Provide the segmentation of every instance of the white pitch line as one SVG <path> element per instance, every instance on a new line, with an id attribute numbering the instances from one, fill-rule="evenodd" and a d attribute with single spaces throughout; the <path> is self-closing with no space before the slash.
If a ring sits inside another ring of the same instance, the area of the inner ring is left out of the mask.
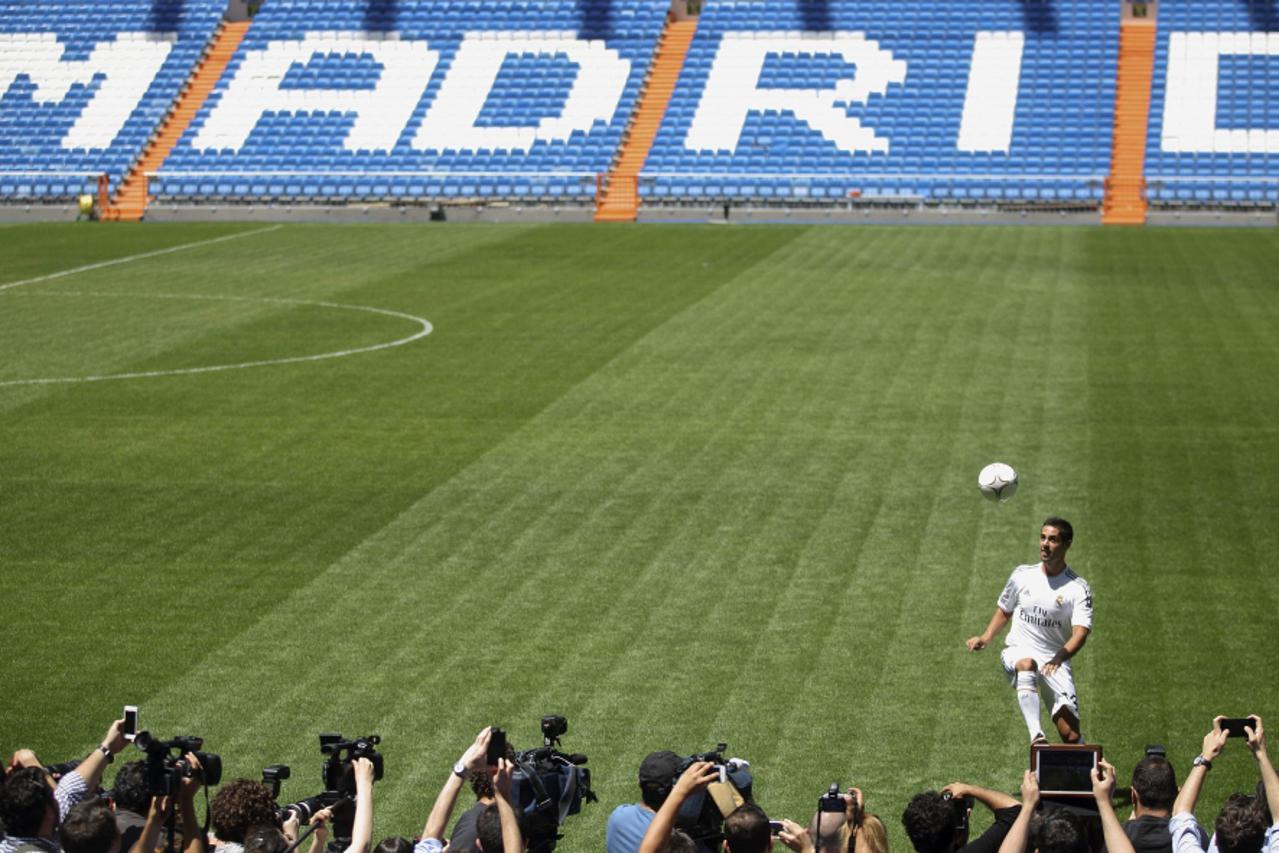
<path id="1" fill-rule="evenodd" d="M 402 346 L 425 337 L 433 331 L 433 325 L 424 318 L 402 312 L 369 306 L 283 298 L 161 294 L 61 293 L 57 295 L 110 296 L 131 296 L 145 298 L 214 300 L 275 303 L 362 311 L 404 319 L 418 324 L 421 328 L 412 335 L 392 341 L 361 347 L 317 354 L 201 367 L 75 377 L 56 377 L 0 381 L 0 387 L 12 386 L 96 382 L 102 381 L 173 376 L 217 372 L 283 364 L 317 361 L 354 355 Z"/>
<path id="2" fill-rule="evenodd" d="M 0 291 L 57 279 L 81 273 L 200 247 L 216 244 L 249 236 L 271 232 L 284 227 L 279 224 L 267 227 L 180 245 L 95 263 L 18 281 L 0 284 Z"/>

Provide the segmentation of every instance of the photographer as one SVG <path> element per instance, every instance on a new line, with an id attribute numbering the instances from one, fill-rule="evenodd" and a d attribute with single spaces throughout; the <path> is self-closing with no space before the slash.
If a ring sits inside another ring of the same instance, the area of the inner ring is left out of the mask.
<path id="1" fill-rule="evenodd" d="M 655 751 L 646 756 L 639 768 L 639 784 L 642 802 L 619 805 L 609 816 L 606 831 L 606 853 L 637 853 L 654 816 L 668 797 L 681 762 L 681 757 L 670 751 Z"/>
<path id="2" fill-rule="evenodd" d="M 940 791 L 921 792 L 913 797 L 902 815 L 902 823 L 917 853 L 951 853 L 956 850 L 965 853 L 996 853 L 1023 807 L 1012 797 L 1002 792 L 957 782 L 946 786 Z M 968 842 L 968 830 L 973 801 L 980 802 L 993 812 L 994 818 L 992 825 L 975 841 Z"/>
<path id="3" fill-rule="evenodd" d="M 444 832 L 464 780 L 470 775 L 485 773 L 491 775 L 494 794 L 494 804 L 486 808 L 477 821 L 478 845 L 485 853 L 520 853 L 523 849 L 523 842 L 516 815 L 510 803 L 510 797 L 513 765 L 503 757 L 494 768 L 487 767 L 486 758 L 492 730 L 486 727 L 482 730 L 456 763 L 437 797 L 425 824 L 421 839 L 414 848 L 415 853 L 439 853 L 445 849 Z"/>
<path id="4" fill-rule="evenodd" d="M 0 841 L 0 853 L 11 853 L 24 846 L 41 848 L 47 851 L 57 851 L 59 847 L 56 832 L 57 824 L 65 818 L 72 807 L 97 789 L 105 766 L 127 745 L 121 733 L 124 720 L 116 720 L 109 728 L 100 746 L 74 768 L 61 776 L 54 788 L 47 772 L 37 764 L 14 769 L 4 785 L 0 787 L 0 820 L 6 828 L 7 836 Z M 15 754 L 14 765 L 32 764 L 35 755 L 26 750 Z"/>
<path id="5" fill-rule="evenodd" d="M 1228 735 L 1220 725 L 1224 717 L 1218 716 L 1213 720 L 1213 729 L 1204 737 L 1201 754 L 1197 756 L 1173 807 L 1169 828 L 1175 853 L 1195 853 L 1203 851 L 1202 831 L 1193 813 L 1205 778 L 1214 761 L 1223 751 Z M 1279 822 L 1273 822 L 1267 828 L 1264 813 L 1254 798 L 1243 795 L 1232 795 L 1226 802 L 1216 820 L 1214 840 L 1220 853 L 1257 853 L 1262 850 L 1272 853 L 1279 853 Z M 1266 750 L 1263 725 L 1260 717 L 1251 715 L 1252 726 L 1244 728 L 1248 747 L 1259 766 L 1267 804 L 1272 815 L 1279 811 L 1279 779 Z"/>
<path id="6" fill-rule="evenodd" d="M 638 849 L 638 853 L 665 853 L 669 845 L 677 816 L 682 805 L 693 794 L 704 789 L 719 778 L 719 769 L 713 762 L 700 761 L 691 763 L 673 785 L 649 823 Z"/>
<path id="7" fill-rule="evenodd" d="M 1034 771 L 1026 770 L 1021 787 L 1022 808 L 999 848 L 999 853 L 1021 853 L 1031 850 L 1047 853 L 1052 851 L 1077 851 L 1084 853 L 1090 849 L 1087 836 L 1081 823 L 1073 814 L 1065 809 L 1054 809 L 1042 816 L 1032 841 L 1030 827 L 1040 796 L 1039 785 Z M 1103 759 L 1097 768 L 1091 771 L 1093 793 L 1101 823 L 1107 853 L 1135 853 L 1125 833 L 1112 806 L 1116 781 L 1115 769 Z"/>
<path id="8" fill-rule="evenodd" d="M 451 853 L 475 853 L 477 846 L 479 817 L 491 805 L 495 804 L 495 798 L 491 776 L 487 773 L 468 773 L 470 787 L 476 799 L 476 803 L 460 815 L 455 823 L 447 845 Z M 515 751 L 508 741 L 505 758 L 514 761 Z M 396 853 L 396 851 L 384 851 L 384 853 Z"/>
<path id="9" fill-rule="evenodd" d="M 876 815 L 866 813 L 863 793 L 859 788 L 851 787 L 840 797 L 843 801 L 843 811 L 819 807 L 809 825 L 810 849 L 814 847 L 817 853 L 887 853 L 888 849 L 886 827 Z M 778 836 L 782 842 L 799 853 L 804 848 L 793 845 L 795 834 L 788 826 L 789 821 L 783 821 L 783 830 Z M 823 801 L 836 795 L 837 787 L 832 785 L 831 792 L 823 797 Z"/>
<path id="10" fill-rule="evenodd" d="M 375 779 L 375 766 L 369 758 L 360 757 L 352 760 L 351 765 L 355 791 L 355 809 L 349 843 L 345 849 L 346 853 L 367 853 L 371 844 L 373 828 L 373 812 L 372 791 Z M 315 827 L 311 837 L 309 853 L 321 853 L 325 850 L 328 833 L 328 823 L 334 819 L 335 807 L 330 806 L 319 810 L 310 817 L 308 824 Z M 295 812 L 289 811 L 290 816 L 282 825 L 283 834 L 290 845 L 298 838 L 299 821 Z M 268 844 L 269 838 L 261 838 L 259 843 Z"/>
<path id="11" fill-rule="evenodd" d="M 1124 823 L 1124 830 L 1138 853 L 1172 853 L 1172 843 L 1169 827 L 1171 812 L 1178 790 L 1175 771 L 1164 755 L 1155 752 L 1144 757 L 1134 766 L 1131 779 L 1130 794 L 1133 810 L 1132 818 Z M 1201 846 L 1207 848 L 1208 839 L 1201 832 Z"/>
<path id="12" fill-rule="evenodd" d="M 282 829 L 272 791 L 259 781 L 241 778 L 232 781 L 221 788 L 214 797 L 210 805 L 210 818 L 216 835 L 214 849 L 220 853 L 243 853 L 245 840 L 254 829 L 269 827 Z"/>
<path id="13" fill-rule="evenodd" d="M 162 830 L 168 818 L 172 802 L 168 797 L 152 797 L 147 807 L 148 812 L 141 832 L 129 848 L 123 847 L 123 840 L 114 814 L 107 800 L 96 798 L 83 801 L 72 808 L 59 829 L 63 853 L 118 853 L 125 848 L 131 853 L 153 853 L 160 846 Z M 195 853 L 203 849 L 203 839 L 188 835 L 185 853 Z"/>

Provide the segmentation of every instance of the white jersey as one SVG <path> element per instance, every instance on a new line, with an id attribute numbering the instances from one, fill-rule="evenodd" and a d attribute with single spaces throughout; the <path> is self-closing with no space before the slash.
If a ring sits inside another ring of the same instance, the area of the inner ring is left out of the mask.
<path id="1" fill-rule="evenodd" d="M 1074 626 L 1092 628 L 1092 599 L 1088 583 L 1068 568 L 1051 578 L 1042 569 L 1042 565 L 1037 563 L 1016 567 L 997 602 L 999 609 L 1011 615 L 1011 628 L 1006 639 L 1006 646 L 1035 650 L 1049 656 L 1056 654 L 1070 637 Z"/>

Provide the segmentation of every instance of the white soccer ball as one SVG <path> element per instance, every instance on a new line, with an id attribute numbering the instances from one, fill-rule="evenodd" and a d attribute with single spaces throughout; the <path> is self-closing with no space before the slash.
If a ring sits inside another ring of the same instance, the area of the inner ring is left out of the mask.
<path id="1" fill-rule="evenodd" d="M 1000 462 L 996 462 L 983 467 L 978 476 L 978 485 L 983 495 L 988 499 L 1003 502 L 1012 498 L 1018 489 L 1018 476 L 1015 470 L 1009 465 Z"/>

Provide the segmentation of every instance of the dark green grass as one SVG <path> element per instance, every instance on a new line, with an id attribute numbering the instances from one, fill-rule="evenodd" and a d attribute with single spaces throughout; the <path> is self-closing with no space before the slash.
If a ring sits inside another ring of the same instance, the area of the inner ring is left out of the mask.
<path id="1" fill-rule="evenodd" d="M 404 319 L 252 299 L 259 297 L 364 305 L 427 317 L 436 331 L 412 345 L 330 361 L 138 380 L 0 387 L 0 562 L 8 627 L 0 709 L 4 748 L 28 744 L 52 761 L 85 751 L 124 702 L 138 703 L 152 731 L 201 734 L 236 776 L 282 761 L 295 767 L 286 798 L 318 789 L 318 731 L 383 734 L 389 769 L 377 792 L 377 835 L 417 833 L 449 765 L 480 726 L 501 723 L 518 746 L 534 745 L 538 716 L 552 710 L 570 717 L 569 749 L 589 753 L 602 800 L 569 826 L 566 851 L 598 849 L 609 809 L 636 796 L 635 768 L 649 749 L 702 750 L 720 739 L 755 764 L 758 797 L 771 814 L 802 817 L 831 779 L 862 786 L 901 849 L 899 814 L 911 793 L 958 779 L 1015 791 L 1026 756 L 1025 733 L 993 652 L 968 656 L 962 640 L 983 628 L 1009 569 L 1034 558 L 1037 523 L 1050 512 L 1071 517 L 1079 534 L 1072 561 L 1095 588 L 1098 629 L 1076 666 L 1086 732 L 1126 774 L 1146 743 L 1162 741 L 1183 773 L 1213 713 L 1279 715 L 1273 683 L 1279 392 L 1279 247 L 1272 232 L 1064 229 L 436 227 L 285 227 L 0 292 L 0 381 L 188 368 L 296 356 L 391 341 L 414 331 Z M 0 283 L 260 228 L 256 226 L 20 227 L 0 230 Z M 1210 781 L 1201 816 L 1254 779 L 1251 761 L 1234 742 Z M 1021 494 L 1001 507 L 980 500 L 975 472 L 997 458 L 1022 471 Z"/>

